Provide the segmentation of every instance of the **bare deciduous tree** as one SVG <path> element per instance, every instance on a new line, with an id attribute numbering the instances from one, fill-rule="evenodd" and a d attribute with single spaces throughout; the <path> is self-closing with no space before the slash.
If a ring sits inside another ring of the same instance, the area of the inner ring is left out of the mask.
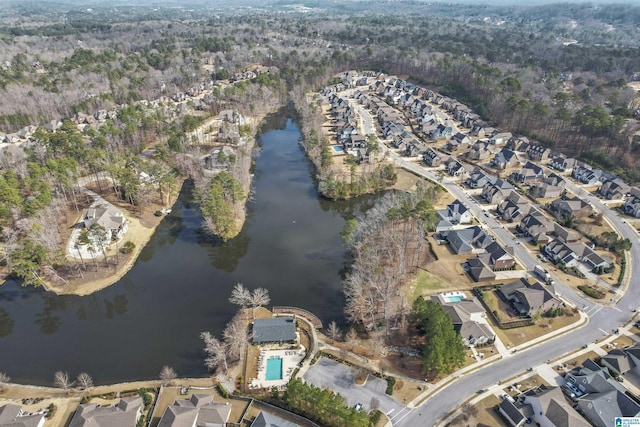
<path id="1" fill-rule="evenodd" d="M 251 305 L 252 297 L 251 292 L 241 283 L 237 283 L 233 288 L 231 296 L 228 300 L 233 304 L 235 304 L 244 307 Z"/>
<path id="2" fill-rule="evenodd" d="M 77 384 L 81 389 L 86 391 L 93 387 L 93 382 L 92 377 L 88 374 L 84 372 L 78 375 L 76 382 Z"/>
<path id="3" fill-rule="evenodd" d="M 252 292 L 250 301 L 253 308 L 255 314 L 255 309 L 270 303 L 269 291 L 263 288 L 257 288 Z"/>
<path id="4" fill-rule="evenodd" d="M 0 372 L 0 392 L 3 392 L 5 384 L 9 383 L 11 380 L 11 379 L 6 373 L 2 372 Z"/>
<path id="5" fill-rule="evenodd" d="M 331 321 L 328 326 L 327 329 L 327 335 L 331 340 L 336 341 L 340 340 L 342 336 L 341 330 L 340 329 L 335 321 Z"/>
<path id="6" fill-rule="evenodd" d="M 54 379 L 53 383 L 55 387 L 61 388 L 68 392 L 71 387 L 73 386 L 73 382 L 71 381 L 67 372 L 59 371 L 57 371 L 54 375 Z"/>
<path id="7" fill-rule="evenodd" d="M 358 337 L 356 330 L 352 328 L 350 328 L 346 334 L 345 337 L 345 341 L 350 344 L 350 345 L 352 351 L 354 347 L 357 343 Z"/>
<path id="8" fill-rule="evenodd" d="M 478 411 L 477 407 L 474 405 L 469 403 L 465 403 L 461 408 L 461 412 L 464 420 L 466 421 L 470 419 L 468 418 L 474 417 L 477 415 Z"/>
<path id="9" fill-rule="evenodd" d="M 221 368 L 226 372 L 228 368 L 227 363 L 227 349 L 225 345 L 208 332 L 202 332 L 200 336 L 205 345 L 205 352 L 207 353 L 207 357 L 205 360 L 205 366 L 210 370 L 215 371 Z"/>
<path id="10" fill-rule="evenodd" d="M 170 383 L 173 379 L 177 378 L 177 374 L 176 372 L 172 367 L 165 365 L 161 370 L 159 377 L 163 384 L 166 385 Z"/>
<path id="11" fill-rule="evenodd" d="M 233 360 L 238 360 L 245 345 L 250 338 L 250 336 L 247 330 L 247 323 L 244 319 L 240 310 L 227 325 L 223 333 L 224 342 L 228 352 L 228 357 Z"/>

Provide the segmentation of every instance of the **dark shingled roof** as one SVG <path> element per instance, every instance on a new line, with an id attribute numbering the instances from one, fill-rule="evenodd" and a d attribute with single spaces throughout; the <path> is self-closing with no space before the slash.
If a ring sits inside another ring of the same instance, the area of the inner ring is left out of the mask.
<path id="1" fill-rule="evenodd" d="M 285 420 L 275 415 L 261 411 L 260 413 L 252 423 L 250 427 L 300 427 L 300 425 L 296 423 Z"/>
<path id="2" fill-rule="evenodd" d="M 295 328 L 295 321 L 293 317 L 275 317 L 277 318 L 255 319 L 253 327 L 253 343 L 278 342 L 294 341 L 296 339 Z"/>

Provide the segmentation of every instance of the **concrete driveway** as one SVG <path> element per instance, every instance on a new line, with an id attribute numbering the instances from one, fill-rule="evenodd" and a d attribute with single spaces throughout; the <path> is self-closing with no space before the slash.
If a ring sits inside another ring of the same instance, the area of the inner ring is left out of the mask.
<path id="1" fill-rule="evenodd" d="M 365 384 L 361 386 L 355 384 L 356 371 L 346 366 L 325 358 L 320 358 L 316 364 L 311 367 L 303 377 L 306 382 L 322 388 L 333 390 L 345 398 L 347 405 L 352 407 L 358 403 L 362 403 L 364 411 L 369 411 L 372 397 L 376 397 L 380 403 L 380 410 L 388 414 L 401 411 L 405 407 L 403 405 L 385 393 L 387 382 L 374 376 L 369 376 Z"/>

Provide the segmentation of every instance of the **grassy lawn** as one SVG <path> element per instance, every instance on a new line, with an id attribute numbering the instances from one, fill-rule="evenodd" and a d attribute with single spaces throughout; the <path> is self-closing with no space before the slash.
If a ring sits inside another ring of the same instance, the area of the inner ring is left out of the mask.
<path id="1" fill-rule="evenodd" d="M 412 302 L 420 296 L 424 296 L 442 291 L 448 290 L 451 287 L 446 282 L 425 270 L 419 269 L 414 278 L 407 287 L 407 301 Z"/>
<path id="2" fill-rule="evenodd" d="M 576 357 L 569 359 L 563 363 L 566 365 L 568 369 L 571 369 L 577 366 L 582 365 L 583 362 L 588 359 L 594 360 L 599 357 L 600 357 L 597 353 L 593 351 L 590 351 L 586 353 Z"/>
<path id="3" fill-rule="evenodd" d="M 465 421 L 460 415 L 451 422 L 451 426 L 466 426 L 485 425 L 495 427 L 508 427 L 508 425 L 494 409 L 494 407 L 500 403 L 499 399 L 495 396 L 491 395 L 480 401 L 474 405 L 477 410 L 477 414 Z"/>
<path id="4" fill-rule="evenodd" d="M 504 344 L 512 347 L 520 345 L 534 339 L 552 332 L 555 330 L 579 321 L 580 317 L 576 315 L 571 316 L 562 316 L 552 319 L 543 318 L 535 325 L 525 327 L 503 330 L 496 328 L 496 332 L 500 337 Z"/>
<path id="5" fill-rule="evenodd" d="M 608 344 L 601 346 L 602 349 L 607 352 L 617 348 L 623 348 L 627 346 L 631 346 L 636 343 L 629 337 L 622 335 L 618 335 L 615 340 Z"/>
<path id="6" fill-rule="evenodd" d="M 423 392 L 417 387 L 424 387 L 423 383 L 405 381 L 403 380 L 397 379 L 395 384 L 393 393 L 392 397 L 401 402 L 405 404 L 410 402 Z"/>

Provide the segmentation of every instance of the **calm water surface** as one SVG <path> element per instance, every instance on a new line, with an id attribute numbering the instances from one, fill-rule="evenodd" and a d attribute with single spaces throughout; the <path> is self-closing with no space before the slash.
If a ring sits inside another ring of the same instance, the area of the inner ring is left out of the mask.
<path id="1" fill-rule="evenodd" d="M 206 330 L 218 335 L 237 308 L 227 302 L 231 289 L 238 281 L 250 288 L 265 287 L 270 290 L 272 304 L 298 306 L 312 311 L 325 321 L 342 320 L 344 300 L 341 291 L 341 273 L 348 258 L 341 244 L 339 234 L 348 218 L 367 208 L 376 200 L 372 196 L 348 202 L 329 202 L 318 197 L 310 167 L 298 143 L 300 132 L 294 121 L 283 112 L 266 119 L 260 137 L 262 148 L 255 165 L 254 197 L 250 204 L 246 223 L 239 237 L 225 244 L 203 240 L 199 232 L 202 217 L 192 200 L 190 189 L 186 185 L 171 214 L 166 217 L 130 272 L 115 285 L 87 297 L 60 296 L 8 283 L 0 287 L 0 369 L 17 382 L 51 385 L 55 370 L 65 370 L 74 378 L 79 372 L 88 372 L 97 384 L 139 379 L 156 378 L 163 364 L 172 365 L 181 376 L 205 376 L 199 332 Z"/>

